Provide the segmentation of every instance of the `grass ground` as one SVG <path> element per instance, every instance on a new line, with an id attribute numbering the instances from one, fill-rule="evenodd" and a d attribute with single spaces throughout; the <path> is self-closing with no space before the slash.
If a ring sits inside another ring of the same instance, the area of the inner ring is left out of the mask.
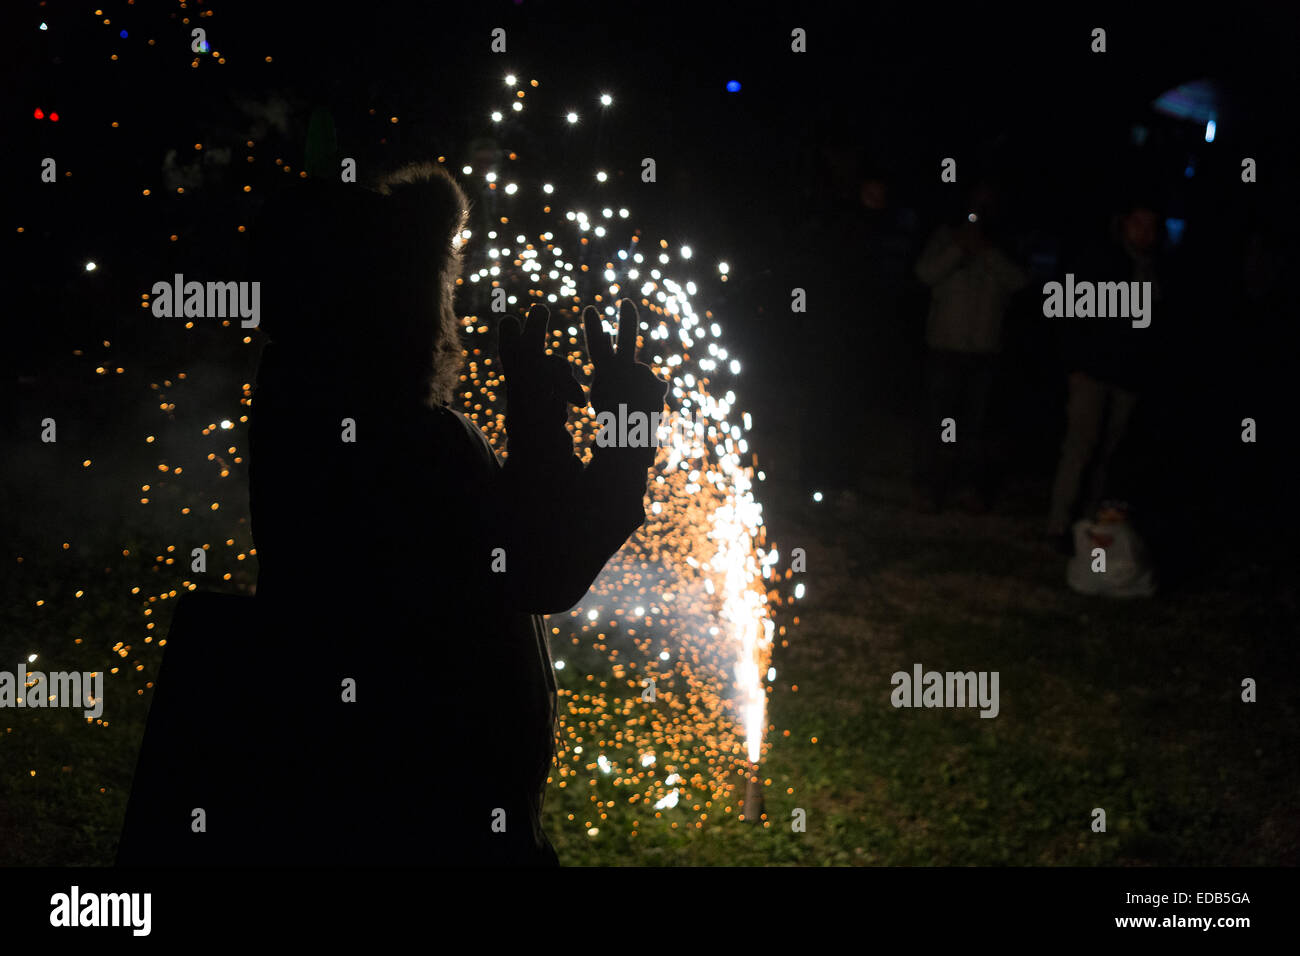
<path id="1" fill-rule="evenodd" d="M 1292 797 L 1297 785 L 1294 594 L 1277 569 L 1244 564 L 1200 590 L 1130 603 L 1077 597 L 1064 586 L 1064 562 L 1037 540 L 1039 516 L 1033 508 L 982 516 L 910 514 L 903 486 L 879 481 L 855 502 L 781 501 L 778 539 L 786 549 L 808 542 L 808 591 L 788 648 L 778 650 L 770 720 L 778 729 L 764 765 L 767 829 L 727 820 L 704 832 L 672 830 L 668 819 L 643 823 L 633 840 L 606 824 L 594 840 L 567 819 L 575 796 L 551 800 L 549 824 L 562 858 L 569 863 L 708 865 L 1254 865 L 1298 862 L 1300 819 Z M 1001 714 L 982 720 L 975 710 L 893 708 L 889 675 L 919 662 L 935 670 L 998 670 Z M 1248 675 L 1270 690 L 1255 705 L 1241 702 L 1240 680 Z M 1106 809 L 1107 832 L 1092 832 L 1092 810 Z M 794 809 L 806 810 L 807 832 L 792 832 Z"/>
<path id="2" fill-rule="evenodd" d="M 773 659 L 778 675 L 770 700 L 771 748 L 763 763 L 767 825 L 744 823 L 722 813 L 695 830 L 695 813 L 664 811 L 660 818 L 615 802 L 594 838 L 583 825 L 601 785 L 549 791 L 546 823 L 563 863 L 571 865 L 1256 865 L 1300 862 L 1297 747 L 1300 725 L 1295 686 L 1296 598 L 1285 568 L 1224 554 L 1194 588 L 1144 601 L 1111 602 L 1075 596 L 1064 585 L 1063 560 L 1039 546 L 1033 494 L 1022 488 L 994 515 L 911 514 L 901 483 L 871 480 L 855 501 L 811 502 L 802 490 L 767 489 L 767 511 L 783 552 L 800 545 L 808 551 L 807 596 L 795 606 L 801 618 Z M 0 711 L 0 865 L 111 864 L 149 696 L 126 693 L 107 726 L 89 724 L 74 711 Z M 148 576 L 147 567 L 108 574 L 73 555 L 57 574 L 22 569 L 3 578 L 0 669 L 10 670 L 36 648 L 52 668 L 101 667 L 113 633 L 128 635 L 147 666 L 157 666 L 156 649 L 143 650 L 139 603 L 122 602 L 121 575 Z M 982 720 L 976 710 L 894 709 L 889 675 L 918 663 L 935 670 L 999 671 L 1001 714 Z M 63 595 L 75 585 L 86 590 L 82 599 L 37 607 L 33 595 Z M 1239 682 L 1249 675 L 1259 683 L 1259 703 L 1242 703 Z M 143 673 L 112 675 L 117 691 L 144 683 Z M 1107 832 L 1092 832 L 1092 810 L 1106 809 Z M 792 811 L 806 810 L 806 832 L 792 832 Z M 164 634 L 170 608 L 159 602 L 155 630 Z"/>

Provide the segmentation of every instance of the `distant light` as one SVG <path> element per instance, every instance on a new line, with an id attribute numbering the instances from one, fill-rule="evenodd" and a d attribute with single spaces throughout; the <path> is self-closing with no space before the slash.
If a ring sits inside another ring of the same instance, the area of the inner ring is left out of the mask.
<path id="1" fill-rule="evenodd" d="M 125 39 L 128 37 L 128 31 L 122 29 L 119 34 L 120 38 Z"/>
<path id="2" fill-rule="evenodd" d="M 492 111 L 491 118 L 493 122 L 500 122 L 503 118 L 502 114 L 498 111 Z"/>
<path id="3" fill-rule="evenodd" d="M 602 210 L 602 215 L 607 218 L 613 217 L 613 209 L 607 207 Z"/>
<path id="4" fill-rule="evenodd" d="M 544 193 L 548 194 L 552 194 L 554 190 L 554 186 L 548 183 L 543 185 L 543 189 Z"/>
<path id="5" fill-rule="evenodd" d="M 1172 245 L 1178 245 L 1181 241 L 1186 225 L 1186 220 L 1179 218 L 1167 218 L 1165 221 L 1165 228 Z"/>
<path id="6" fill-rule="evenodd" d="M 40 120 L 45 117 L 44 111 L 38 107 L 34 111 L 33 115 L 35 119 Z"/>
<path id="7" fill-rule="evenodd" d="M 505 193 L 512 195 L 518 190 L 518 185 L 513 183 L 509 183 L 505 188 Z"/>
<path id="8" fill-rule="evenodd" d="M 607 174 L 603 171 L 597 171 L 596 177 L 598 182 L 603 182 L 607 181 Z"/>
<path id="9" fill-rule="evenodd" d="M 680 253 L 683 259 L 687 259 L 691 258 L 692 254 L 691 247 L 687 246 L 682 246 Z"/>
<path id="10" fill-rule="evenodd" d="M 670 656 L 669 652 L 665 650 L 660 652 L 659 656 L 661 660 L 665 661 L 669 660 Z"/>
<path id="11" fill-rule="evenodd" d="M 569 112 L 566 117 L 567 121 L 571 124 L 576 124 L 578 120 L 578 115 L 574 112 Z"/>
<path id="12" fill-rule="evenodd" d="M 795 599 L 803 599 L 805 592 L 805 586 L 802 582 L 796 586 L 795 593 Z"/>
<path id="13" fill-rule="evenodd" d="M 1189 179 L 1194 177 L 1195 173 L 1195 169 L 1194 164 L 1190 163 L 1184 168 L 1184 176 Z"/>
<path id="14" fill-rule="evenodd" d="M 508 86 L 514 86 L 517 81 L 517 77 L 513 74 L 506 74 L 505 81 Z"/>
<path id="15" fill-rule="evenodd" d="M 1216 133 L 1216 121 L 1213 119 L 1208 119 L 1205 131 L 1205 143 L 1211 143 L 1214 141 Z"/>
<path id="16" fill-rule="evenodd" d="M 819 491 L 815 491 L 812 496 L 814 501 L 819 502 L 823 500 L 823 494 Z"/>
<path id="17" fill-rule="evenodd" d="M 522 111 L 523 105 L 521 101 L 516 100 L 512 105 L 512 108 L 517 112 Z"/>
<path id="18" fill-rule="evenodd" d="M 59 122 L 59 114 L 56 112 L 52 112 L 48 115 L 51 122 Z"/>
<path id="19" fill-rule="evenodd" d="M 654 804 L 654 808 L 658 810 L 675 807 L 679 799 L 678 790 L 674 789 L 666 796 Z"/>
<path id="20" fill-rule="evenodd" d="M 28 662 L 34 662 L 37 658 L 37 654 L 34 653 L 28 656 Z"/>
<path id="21" fill-rule="evenodd" d="M 741 83 L 736 80 L 727 81 L 726 90 L 733 93 L 741 91 Z"/>
<path id="22" fill-rule="evenodd" d="M 620 218 L 628 218 L 630 212 L 625 208 L 620 208 L 618 214 Z"/>
<path id="23" fill-rule="evenodd" d="M 554 665 L 555 669 L 559 670 L 563 670 L 566 666 L 564 660 L 555 660 Z"/>
<path id="24" fill-rule="evenodd" d="M 472 172 L 472 167 L 468 165 L 462 166 L 462 173 L 465 175 L 470 175 Z"/>
<path id="25" fill-rule="evenodd" d="M 719 272 L 725 275 L 729 272 L 729 264 L 725 261 L 719 263 L 718 268 Z"/>
<path id="26" fill-rule="evenodd" d="M 98 265 L 93 261 L 88 261 L 85 265 L 85 271 L 90 272 L 95 271 Z"/>
<path id="27" fill-rule="evenodd" d="M 42 31 L 48 30 L 47 24 L 45 22 L 41 22 L 38 28 Z"/>
<path id="28" fill-rule="evenodd" d="M 774 667 L 769 667 L 767 674 L 767 680 L 770 682 L 775 680 L 776 675 L 776 671 Z"/>

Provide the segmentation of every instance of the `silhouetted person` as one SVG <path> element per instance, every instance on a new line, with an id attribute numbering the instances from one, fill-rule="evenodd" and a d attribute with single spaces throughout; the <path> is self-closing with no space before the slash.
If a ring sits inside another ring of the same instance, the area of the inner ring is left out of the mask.
<path id="1" fill-rule="evenodd" d="M 1151 328 L 1135 328 L 1126 317 L 1056 319 L 1068 378 L 1067 424 L 1051 494 L 1047 534 L 1061 551 L 1069 550 L 1068 531 L 1077 512 L 1090 513 L 1106 495 L 1124 491 L 1108 486 L 1107 471 L 1127 434 L 1142 391 L 1153 373 L 1151 344 L 1158 333 Z M 1150 282 L 1154 303 L 1163 299 L 1156 259 L 1161 223 L 1151 204 L 1133 199 L 1112 220 L 1108 238 L 1084 252 L 1074 270 L 1077 282 Z M 1167 320 L 1153 315 L 1152 326 Z"/>
<path id="2" fill-rule="evenodd" d="M 979 511 L 987 507 L 991 493 L 985 435 L 988 406 L 1002 344 L 1003 324 L 1011 296 L 1028 285 L 1028 274 L 1000 248 L 995 227 L 1000 210 L 999 197 L 990 183 L 980 182 L 972 189 L 960 223 L 941 225 L 929 239 L 915 266 L 916 275 L 933 290 L 926 328 L 927 357 L 925 414 L 918 436 L 917 498 L 922 511 L 938 510 L 959 479 L 966 478 L 974 494 L 964 502 Z M 953 418 L 956 442 L 941 442 L 941 421 Z"/>
<path id="3" fill-rule="evenodd" d="M 799 267 L 800 274 L 810 276 L 808 312 L 801 324 L 802 369 L 806 377 L 803 407 L 834 382 L 835 413 L 810 416 L 800 424 L 800 475 L 811 487 L 844 504 L 855 500 L 869 456 L 865 448 L 844 438 L 868 432 L 873 412 L 898 400 L 898 377 L 907 343 L 899 318 L 913 251 L 904 212 L 891 205 L 890 186 L 883 173 L 863 163 L 857 179 L 846 178 L 846 186 L 819 218 L 807 222 L 808 233 L 793 245 L 811 254 Z M 842 280 L 847 274 L 855 277 L 851 286 Z"/>
<path id="4" fill-rule="evenodd" d="M 914 212 L 898 205 L 895 187 L 883 170 L 864 163 L 861 168 L 857 204 L 841 254 L 843 272 L 854 276 L 852 307 L 840 338 L 841 354 L 857 357 L 856 368 L 843 367 L 836 381 L 857 386 L 853 398 L 876 408 L 902 413 L 911 411 L 907 396 L 915 373 L 908 360 L 913 338 L 910 317 L 903 307 L 914 283 L 911 268 L 916 252 Z M 852 430 L 859 434 L 867 427 L 861 410 Z"/>
<path id="5" fill-rule="evenodd" d="M 404 168 L 371 192 L 358 186 L 303 185 L 270 220 L 263 233 L 264 329 L 269 335 L 254 391 L 250 435 L 250 504 L 259 564 L 257 634 L 231 635 L 231 680 L 259 685 L 253 700 L 214 700 L 237 750 L 218 754 L 203 778 L 212 791 L 207 836 L 224 843 L 216 862 L 550 865 L 557 861 L 541 826 L 541 804 L 554 749 L 555 682 L 541 614 L 563 612 L 579 601 L 608 560 L 644 521 L 644 491 L 655 448 L 597 447 L 584 468 L 566 428 L 568 406 L 588 404 L 563 355 L 545 355 L 547 309 L 534 305 L 524 326 L 509 318 L 501 327 L 509 456 L 503 466 L 482 430 L 452 406 L 463 360 L 453 299 L 467 200 L 449 176 L 435 165 Z M 623 301 L 616 352 L 592 308 L 584 314 L 595 410 L 661 412 L 666 385 L 635 358 L 636 309 Z M 187 839 L 190 811 L 155 772 L 162 758 L 202 759 L 149 747 L 147 738 L 120 860 L 140 863 L 166 855 L 165 833 L 145 818 L 161 815 Z M 168 673 L 171 686 L 200 686 L 199 674 Z M 207 635 L 175 634 L 177 643 Z"/>

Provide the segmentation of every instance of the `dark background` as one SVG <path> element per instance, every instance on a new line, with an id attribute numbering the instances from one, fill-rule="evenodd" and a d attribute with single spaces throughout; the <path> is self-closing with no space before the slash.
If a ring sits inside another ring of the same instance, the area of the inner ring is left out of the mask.
<path id="1" fill-rule="evenodd" d="M 708 303 L 725 322 L 731 351 L 746 362 L 744 397 L 768 449 L 805 485 L 822 481 L 815 446 L 837 445 L 862 468 L 906 469 L 905 452 L 871 441 L 873 415 L 907 420 L 917 409 L 926 291 L 911 277 L 910 264 L 932 225 L 955 210 L 964 187 L 938 182 L 940 159 L 958 157 L 960 184 L 987 172 L 1007 184 L 1009 244 L 1037 274 L 1012 311 L 992 424 L 1006 442 L 1003 459 L 1027 475 L 1048 472 L 1062 425 L 1063 379 L 1036 291 L 1074 245 L 1101 233 L 1116 190 L 1139 179 L 1186 228 L 1177 249 L 1179 302 L 1158 318 L 1162 378 L 1134 434 L 1162 442 L 1159 461 L 1177 473 L 1153 479 L 1169 526 L 1210 498 L 1218 509 L 1275 499 L 1248 492 L 1281 464 L 1223 477 L 1214 466 L 1251 409 L 1282 411 L 1295 334 L 1285 307 L 1295 300 L 1276 270 L 1294 256 L 1295 23 L 1280 11 L 1209 19 L 1189 9 L 1115 14 L 1040 9 L 1035 15 L 737 7 L 528 3 L 473 5 L 369 3 L 355 8 L 224 2 L 196 21 L 233 61 L 219 70 L 190 68 L 185 16 L 208 9 L 116 5 L 111 28 L 88 16 L 62 17 L 54 32 L 16 23 L 7 115 L 17 141 L 4 153 L 8 183 L 25 182 L 45 154 L 77 172 L 56 189 L 10 189 L 11 215 L 29 227 L 6 254 L 12 322 L 3 383 L 19 409 L 36 381 L 58 376 L 70 337 L 116 329 L 121 347 L 165 356 L 175 343 L 124 319 L 111 306 L 192 261 L 214 272 L 244 255 L 228 230 L 255 217 L 277 174 L 268 151 L 299 169 L 312 108 L 331 110 L 341 150 L 367 169 L 444 153 L 458 167 L 474 138 L 495 132 L 487 117 L 472 115 L 506 70 L 543 79 L 600 129 L 555 136 L 528 113 L 496 126 L 497 141 L 527 164 L 580 176 L 596 166 L 610 169 L 644 236 L 693 244 L 700 264 L 728 260 L 731 282 L 715 283 Z M 871 262 L 859 243 L 858 185 L 866 175 L 886 181 L 903 242 L 892 260 Z M 1224 95 L 1215 143 L 1205 144 L 1202 125 L 1157 115 L 1149 105 L 1164 90 L 1195 79 L 1212 79 Z M 207 168 L 197 196 L 160 195 L 158 171 L 169 148 L 186 165 L 197 141 L 235 147 L 229 168 Z M 1242 249 L 1262 234 L 1274 267 L 1266 306 L 1242 298 Z M 861 287 L 883 272 L 900 294 L 881 310 Z M 281 125 L 256 120 L 247 103 L 282 102 Z M 659 161 L 659 182 L 640 183 L 639 159 L 649 154 Z M 795 286 L 809 290 L 809 313 L 792 315 L 787 304 Z M 791 54 L 789 32 L 795 24 L 808 30 L 808 54 Z M 489 53 L 489 31 L 506 27 L 509 53 Z M 1257 159 L 1259 182 L 1240 183 L 1240 158 Z M 255 136 L 258 161 L 245 170 L 238 144 Z M 1108 28 L 1108 52 L 1090 53 L 1090 30 Z M 36 105 L 62 112 L 58 124 L 31 118 Z M 593 96 L 607 88 L 617 100 L 602 116 Z M 224 185 L 237 175 L 255 186 L 247 197 Z M 158 245 L 167 230 L 185 232 L 185 243 Z M 104 261 L 94 277 L 80 271 L 91 256 Z M 105 51 L 121 46 L 123 62 L 110 65 Z"/>

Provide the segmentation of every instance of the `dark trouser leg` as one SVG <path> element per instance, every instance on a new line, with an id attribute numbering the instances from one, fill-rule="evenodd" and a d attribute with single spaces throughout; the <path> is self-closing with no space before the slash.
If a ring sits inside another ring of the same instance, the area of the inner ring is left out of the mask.
<path id="1" fill-rule="evenodd" d="M 918 428 L 918 485 L 920 490 L 940 503 L 949 489 L 956 464 L 956 444 L 942 442 L 943 429 L 942 421 L 947 418 L 959 419 L 961 412 L 962 377 L 959 354 L 940 350 L 931 350 L 927 356 L 925 409 Z M 962 438 L 959 430 L 956 438 Z"/>
<path id="2" fill-rule="evenodd" d="M 1097 446 L 1105 404 L 1105 390 L 1101 383 L 1085 375 L 1076 374 L 1069 380 L 1069 395 L 1067 405 L 1067 424 L 1049 506 L 1048 529 L 1049 534 L 1063 534 L 1068 530 L 1085 472 Z"/>
<path id="3" fill-rule="evenodd" d="M 1089 485 L 1089 491 L 1086 505 L 1089 510 L 1096 508 L 1104 498 L 1112 495 L 1114 491 L 1108 484 L 1110 465 L 1127 433 L 1130 421 L 1137 404 L 1137 395 L 1127 389 L 1106 382 L 1103 386 L 1106 396 L 1106 411 L 1104 428 L 1100 431 L 1099 445 Z"/>
<path id="4" fill-rule="evenodd" d="M 963 394 L 962 417 L 958 419 L 959 431 L 959 448 L 964 449 L 965 477 L 982 498 L 987 499 L 991 492 L 987 423 L 989 406 L 996 369 L 996 355 L 972 354 L 964 357 Z"/>

